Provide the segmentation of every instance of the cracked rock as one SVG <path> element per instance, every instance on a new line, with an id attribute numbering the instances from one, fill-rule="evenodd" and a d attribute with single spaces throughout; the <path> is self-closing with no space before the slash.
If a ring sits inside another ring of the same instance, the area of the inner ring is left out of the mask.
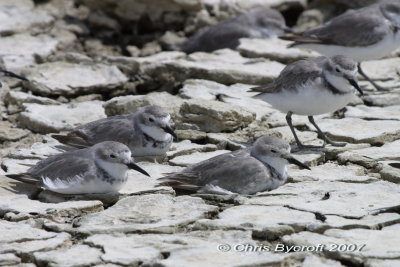
<path id="1" fill-rule="evenodd" d="M 381 259 L 397 259 L 400 254 L 400 250 L 397 249 L 400 238 L 400 232 L 397 230 L 387 229 L 383 228 L 381 231 L 363 229 L 343 230 L 333 229 L 325 231 L 324 235 L 307 232 L 303 232 L 285 236 L 282 239 L 283 242 L 290 245 L 312 245 L 324 244 L 327 249 L 323 253 L 334 259 L 350 261 L 354 264 L 361 264 L 366 258 Z M 351 249 L 346 249 L 343 251 L 326 251 L 335 244 L 348 246 L 353 244 L 357 246 L 351 246 Z M 363 246 L 360 252 L 357 250 Z M 352 251 L 354 247 L 356 248 L 354 252 Z M 386 242 L 381 242 L 383 240 Z"/>
<path id="2" fill-rule="evenodd" d="M 0 34 L 11 34 L 25 31 L 30 30 L 35 30 L 44 29 L 50 26 L 54 19 L 53 17 L 45 13 L 45 12 L 34 9 L 34 2 L 30 0 L 18 1 L 8 0 L 4 0 L 0 5 Z"/>
<path id="3" fill-rule="evenodd" d="M 0 216 L 6 216 L 9 220 L 18 221 L 34 217 L 48 217 L 52 218 L 65 217 L 74 217 L 93 212 L 97 212 L 103 210 L 102 202 L 98 201 L 73 201 L 54 204 L 48 203 L 44 203 L 34 200 L 30 200 L 26 195 L 16 195 L 12 196 L 0 196 Z"/>
<path id="4" fill-rule="evenodd" d="M 335 140 L 357 143 L 383 144 L 400 138 L 400 121 L 386 120 L 378 120 L 368 121 L 356 118 L 344 118 L 342 119 L 323 119 L 316 122 L 320 128 Z M 364 129 L 361 132 L 360 129 Z"/>
<path id="5" fill-rule="evenodd" d="M 199 219 L 207 217 L 209 214 L 217 211 L 218 207 L 205 204 L 203 200 L 196 197 L 184 196 L 174 197 L 164 194 L 148 194 L 146 195 L 128 197 L 121 200 L 111 207 L 104 211 L 82 217 L 76 224 L 75 231 L 85 233 L 101 233 L 124 232 L 146 232 L 171 233 L 175 231 L 178 227 L 186 225 Z"/>
<path id="6" fill-rule="evenodd" d="M 23 72 L 30 81 L 23 84 L 30 89 L 34 93 L 45 96 L 50 95 L 58 95 L 69 96 L 73 95 L 103 92 L 110 92 L 117 87 L 121 86 L 129 80 L 116 66 L 110 66 L 102 64 L 96 64 L 88 63 L 76 64 L 64 62 L 51 62 L 38 65 L 33 68 L 27 69 Z"/>
<path id="7" fill-rule="evenodd" d="M 319 56 L 318 52 L 296 48 L 289 48 L 287 47 L 291 42 L 278 39 L 258 39 L 242 38 L 240 40 L 240 44 L 237 49 L 241 52 L 244 56 L 254 58 L 262 57 L 281 62 L 286 64 L 303 59 Z"/>
<path id="8" fill-rule="evenodd" d="M 139 235 L 135 234 L 131 235 L 94 235 L 83 241 L 88 244 L 103 248 L 105 252 L 103 260 L 117 264 L 130 265 L 134 266 L 140 262 L 165 266 L 227 266 L 260 265 L 272 264 L 290 256 L 283 253 L 274 253 L 266 251 L 258 251 L 248 252 L 240 251 L 240 244 L 248 244 L 249 247 L 257 245 L 256 241 L 252 240 L 250 231 L 218 231 L 193 231 L 185 233 L 177 233 L 173 235 L 159 235 L 153 234 Z M 218 245 L 226 244 L 232 247 L 232 252 L 218 251 Z M 163 260 L 162 253 L 170 256 Z M 235 250 L 235 245 L 239 245 L 236 249 Z"/>
<path id="9" fill-rule="evenodd" d="M 353 107 L 350 106 L 346 107 L 345 117 L 350 117 L 363 119 L 370 120 L 400 120 L 400 105 L 396 105 L 385 107 L 370 107 L 362 105 Z"/>
<path id="10" fill-rule="evenodd" d="M 293 182 L 312 181 L 319 181 L 317 180 L 326 181 L 338 181 L 347 182 L 366 183 L 374 181 L 377 181 L 377 179 L 366 175 L 366 170 L 360 166 L 354 165 L 345 166 L 336 164 L 331 162 L 329 162 L 322 165 L 316 166 L 310 170 L 290 169 L 289 174 Z"/>
<path id="11" fill-rule="evenodd" d="M 335 182 L 320 181 L 314 182 L 289 183 L 269 192 L 258 193 L 258 196 L 252 198 L 245 201 L 246 204 L 261 205 L 284 205 L 299 210 L 328 215 L 335 215 L 344 217 L 357 219 L 377 212 L 380 208 L 391 207 L 397 207 L 399 204 L 396 198 L 400 189 L 392 183 L 384 181 L 372 182 L 367 184 L 359 183 Z"/>
<path id="12" fill-rule="evenodd" d="M 192 99 L 184 102 L 180 110 L 180 115 L 181 113 L 183 123 L 188 123 L 196 125 L 197 130 L 209 132 L 234 131 L 247 126 L 255 119 L 255 114 L 243 108 L 230 104 L 214 101 L 210 101 L 198 99 Z"/>
<path id="13" fill-rule="evenodd" d="M 7 121 L 0 121 L 0 142 L 9 141 L 16 141 L 21 139 L 27 136 L 27 135 L 31 132 L 24 129 L 17 128 L 13 125 Z"/>
<path id="14" fill-rule="evenodd" d="M 244 83 L 245 84 L 261 84 L 270 82 L 278 76 L 284 65 L 280 63 L 263 59 L 250 59 L 241 57 L 239 53 L 228 49 L 223 49 L 209 54 L 209 53 L 198 52 L 190 55 L 187 59 L 181 59 L 153 64 L 147 67 L 145 72 L 148 76 L 152 77 L 160 82 L 165 82 L 169 81 L 176 82 L 182 82 L 188 79 L 204 79 L 213 81 L 224 84 Z"/>
<path id="15" fill-rule="evenodd" d="M 71 130 L 76 127 L 90 122 L 96 120 L 101 119 L 106 117 L 104 110 L 102 101 L 91 101 L 87 102 L 82 102 L 74 104 L 51 105 L 29 104 L 24 104 L 25 110 L 19 115 L 19 124 L 35 132 L 42 133 L 46 133 L 57 132 L 67 130 Z"/>
<path id="16" fill-rule="evenodd" d="M 243 107 L 256 114 L 257 120 L 266 115 L 270 115 L 274 111 L 268 103 L 251 97 L 258 93 L 248 92 L 252 85 L 236 84 L 229 86 L 224 85 L 216 82 L 198 79 L 189 79 L 184 82 L 184 86 L 180 89 L 179 94 L 182 98 L 189 99 L 193 99 L 216 100 L 227 103 Z"/>
<path id="17" fill-rule="evenodd" d="M 184 101 L 180 98 L 165 92 L 155 92 L 145 95 L 125 96 L 117 97 L 113 98 L 105 103 L 104 106 L 107 116 L 111 116 L 125 114 L 133 113 L 142 107 L 149 105 L 157 105 L 162 107 L 166 109 L 170 114 L 173 120 L 179 113 L 179 110 Z"/>
<path id="18" fill-rule="evenodd" d="M 56 250 L 44 252 L 34 252 L 33 256 L 35 260 L 39 265 L 54 266 L 78 267 L 83 266 L 90 266 L 94 264 L 101 263 L 101 258 L 102 253 L 99 249 L 90 247 L 85 245 L 76 245 L 69 248 L 64 248 Z"/>

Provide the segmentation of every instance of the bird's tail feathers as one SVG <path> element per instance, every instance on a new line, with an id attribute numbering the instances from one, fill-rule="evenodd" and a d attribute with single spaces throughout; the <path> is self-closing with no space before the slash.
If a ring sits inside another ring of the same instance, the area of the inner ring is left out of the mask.
<path id="1" fill-rule="evenodd" d="M 193 179 L 198 177 L 195 173 L 185 173 L 185 175 L 184 176 L 179 174 L 180 173 L 173 173 L 169 175 L 158 179 L 159 183 L 158 182 L 157 186 L 169 186 L 175 189 L 180 189 L 190 191 L 197 191 L 202 187 L 192 183 Z"/>
<path id="2" fill-rule="evenodd" d="M 42 182 L 42 180 L 36 177 L 31 175 L 31 174 L 26 173 L 23 173 L 19 174 L 6 174 L 5 176 L 12 179 L 22 182 L 39 186 Z"/>
<path id="3" fill-rule="evenodd" d="M 62 135 L 54 134 L 50 136 L 55 139 L 61 143 L 65 145 L 71 146 L 79 149 L 84 148 L 91 146 L 91 144 L 87 141 L 87 137 L 83 134 L 79 132 L 71 132 L 66 135 Z"/>

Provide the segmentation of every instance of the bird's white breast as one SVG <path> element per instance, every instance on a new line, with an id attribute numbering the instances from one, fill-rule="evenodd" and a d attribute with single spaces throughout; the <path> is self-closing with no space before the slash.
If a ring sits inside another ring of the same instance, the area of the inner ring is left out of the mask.
<path id="1" fill-rule="evenodd" d="M 296 91 L 285 90 L 275 93 L 266 93 L 259 96 L 257 98 L 261 99 L 270 104 L 275 108 L 282 112 L 286 113 L 290 111 L 298 115 L 304 115 L 309 116 L 314 115 L 318 115 L 335 111 L 345 106 L 354 99 L 355 96 L 352 89 L 351 93 L 343 94 L 333 94 L 329 89 L 324 86 L 321 79 L 318 79 L 313 82 L 308 83 L 301 87 Z"/>

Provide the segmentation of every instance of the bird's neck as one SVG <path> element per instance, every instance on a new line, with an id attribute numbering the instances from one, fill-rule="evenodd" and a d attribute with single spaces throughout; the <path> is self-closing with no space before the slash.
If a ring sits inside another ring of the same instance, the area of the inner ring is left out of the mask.
<path id="1" fill-rule="evenodd" d="M 324 71 L 324 78 L 326 82 L 328 87 L 332 92 L 334 94 L 345 94 L 354 92 L 354 88 L 352 87 L 346 79 L 340 76 L 337 76 L 333 74 L 328 71 Z"/>
<path id="2" fill-rule="evenodd" d="M 153 127 L 144 125 L 140 125 L 140 127 L 143 133 L 152 139 L 153 139 L 156 141 L 168 141 L 171 137 L 171 135 L 167 133 L 163 130 L 160 128 Z"/>
<path id="3" fill-rule="evenodd" d="M 96 162 L 98 166 L 99 167 L 106 173 L 113 178 L 118 179 L 124 179 L 127 177 L 127 173 L 128 169 L 126 165 L 122 164 L 108 162 L 104 160 L 100 159 L 96 159 Z"/>
<path id="4" fill-rule="evenodd" d="M 288 178 L 287 177 L 287 169 L 286 164 L 287 166 L 287 162 L 285 159 L 277 157 L 271 157 L 265 156 L 255 155 L 255 153 L 251 153 L 253 157 L 257 158 L 260 161 L 264 164 L 273 169 L 278 175 L 284 179 Z"/>

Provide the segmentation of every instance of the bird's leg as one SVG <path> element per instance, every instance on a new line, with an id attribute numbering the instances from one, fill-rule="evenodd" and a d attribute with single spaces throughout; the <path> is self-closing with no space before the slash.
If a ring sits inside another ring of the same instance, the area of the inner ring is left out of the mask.
<path id="1" fill-rule="evenodd" d="M 318 137 L 324 140 L 324 145 L 325 147 L 325 143 L 331 144 L 333 146 L 337 146 L 342 147 L 346 145 L 346 143 L 338 142 L 333 141 L 326 136 L 321 130 L 315 122 L 313 116 L 308 116 L 308 118 L 311 124 L 317 129 L 318 133 Z"/>
<path id="2" fill-rule="evenodd" d="M 379 91 L 388 91 L 388 89 L 382 87 L 375 83 L 372 79 L 368 77 L 362 69 L 361 67 L 361 63 L 358 63 L 358 71 L 361 76 L 362 76 L 369 82 Z"/>
<path id="3" fill-rule="evenodd" d="M 298 137 L 292 124 L 292 119 L 291 117 L 293 113 L 290 111 L 289 111 L 286 116 L 286 120 L 294 137 L 296 142 L 299 149 L 314 148 L 322 148 L 321 146 L 303 145 L 300 141 Z"/>

